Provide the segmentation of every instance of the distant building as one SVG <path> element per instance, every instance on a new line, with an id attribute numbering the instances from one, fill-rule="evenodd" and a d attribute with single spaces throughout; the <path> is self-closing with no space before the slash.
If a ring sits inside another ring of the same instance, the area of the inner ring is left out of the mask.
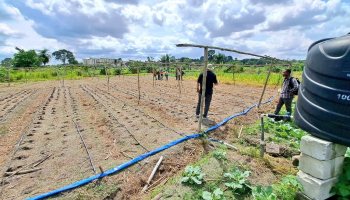
<path id="1" fill-rule="evenodd" d="M 121 61 L 122 60 L 117 59 L 103 58 L 90 58 L 86 59 L 83 59 L 83 64 L 86 65 L 99 65 L 108 64 L 117 66 L 120 65 Z"/>

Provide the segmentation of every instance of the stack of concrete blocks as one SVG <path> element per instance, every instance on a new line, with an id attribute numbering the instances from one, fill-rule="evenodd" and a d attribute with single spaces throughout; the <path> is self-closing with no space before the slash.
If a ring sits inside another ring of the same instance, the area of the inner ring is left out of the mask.
<path id="1" fill-rule="evenodd" d="M 303 193 L 310 199 L 318 200 L 322 200 L 327 199 L 333 195 L 330 190 L 334 185 L 337 181 L 337 178 L 342 171 L 343 162 L 347 147 L 314 137 L 314 136 L 303 136 L 300 146 L 301 154 L 299 164 L 298 180 L 302 185 L 304 189 Z"/>

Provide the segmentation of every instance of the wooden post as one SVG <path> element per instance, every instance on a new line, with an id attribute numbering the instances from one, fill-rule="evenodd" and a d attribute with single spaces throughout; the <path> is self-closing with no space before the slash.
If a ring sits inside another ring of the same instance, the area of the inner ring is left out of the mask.
<path id="1" fill-rule="evenodd" d="M 232 68 L 233 78 L 232 76 L 233 80 L 234 86 L 235 84 L 235 65 L 233 65 Z"/>
<path id="2" fill-rule="evenodd" d="M 180 83 L 182 84 L 180 84 L 183 89 L 184 89 L 183 86 L 183 81 L 182 83 L 183 80 L 182 69 L 183 71 L 182 66 L 180 66 L 181 79 Z"/>
<path id="3" fill-rule="evenodd" d="M 137 68 L 137 73 L 138 87 L 138 104 L 139 106 L 141 96 L 140 87 L 140 74 L 139 76 L 140 70 L 138 65 Z"/>
<path id="4" fill-rule="evenodd" d="M 268 74 L 267 75 L 264 86 L 261 96 L 259 100 L 258 106 L 256 107 L 260 108 L 261 103 L 265 92 L 268 81 L 271 73 L 271 66 L 269 66 Z"/>
<path id="5" fill-rule="evenodd" d="M 264 156 L 265 148 L 265 144 L 264 129 L 264 118 L 265 117 L 261 116 L 261 133 L 260 148 L 260 157 L 263 158 Z"/>
<path id="6" fill-rule="evenodd" d="M 27 83 L 27 69 L 26 68 L 24 69 L 25 75 L 25 83 Z"/>
<path id="7" fill-rule="evenodd" d="M 64 68 L 63 80 L 63 87 L 65 87 L 65 83 L 64 82 L 65 82 L 66 72 L 66 66 L 64 64 L 63 68 Z"/>
<path id="8" fill-rule="evenodd" d="M 153 81 L 153 88 L 155 85 L 155 71 L 154 66 L 152 66 L 152 70 L 153 74 L 152 73 Z"/>
<path id="9" fill-rule="evenodd" d="M 178 82 L 179 94 L 181 98 L 181 83 L 180 85 L 181 77 L 181 65 L 179 69 L 178 67 L 176 68 L 180 70 L 178 70 L 180 74 L 179 77 Z"/>
<path id="10" fill-rule="evenodd" d="M 205 47 L 204 50 L 204 62 L 203 73 L 202 86 L 201 90 L 202 89 L 200 105 L 200 112 L 198 128 L 198 132 L 200 133 L 201 131 L 201 127 L 203 118 L 204 106 L 205 99 L 206 83 L 207 74 L 208 60 L 208 47 Z"/>
<path id="11" fill-rule="evenodd" d="M 109 75 L 107 69 L 108 71 L 108 66 L 107 68 L 105 64 L 104 69 L 105 67 L 105 75 L 107 78 L 107 90 L 109 93 Z"/>
<path id="12" fill-rule="evenodd" d="M 10 85 L 10 65 L 8 65 L 7 68 L 7 76 L 8 84 L 8 88 Z"/>

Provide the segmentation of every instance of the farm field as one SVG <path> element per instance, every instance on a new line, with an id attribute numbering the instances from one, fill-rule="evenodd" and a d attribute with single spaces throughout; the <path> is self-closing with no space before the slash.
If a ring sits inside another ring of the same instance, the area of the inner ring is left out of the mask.
<path id="1" fill-rule="evenodd" d="M 108 90 L 107 79 L 91 78 L 77 80 L 52 81 L 13 85 L 9 87 L 0 84 L 0 151 L 1 155 L 0 162 L 2 177 L 0 193 L 0 199 L 22 199 L 50 191 L 100 172 L 100 169 L 106 170 L 121 164 L 141 154 L 189 134 L 197 132 L 198 123 L 194 115 L 197 98 L 195 91 L 195 81 L 185 80 L 180 83 L 172 79 L 168 81 L 156 81 L 153 87 L 152 76 L 141 76 L 141 98 L 138 104 L 137 76 L 132 76 L 111 77 Z M 137 199 L 144 184 L 141 180 L 146 180 L 160 155 L 156 155 L 114 176 L 104 178 L 101 182 L 93 183 L 81 188 L 56 197 L 60 199 L 77 199 L 81 198 L 108 199 Z M 258 102 L 263 87 L 236 85 L 219 84 L 215 89 L 212 103 L 209 114 L 209 118 L 217 122 Z M 165 157 L 163 175 L 171 176 L 199 156 L 202 151 L 200 140 L 194 140 L 174 147 L 161 153 Z M 233 129 L 237 121 L 233 120 L 212 135 L 225 140 L 225 134 L 228 130 Z M 254 109 L 251 113 L 239 119 L 239 124 L 252 123 L 258 119 L 258 111 Z M 268 87 L 265 95 L 264 100 L 276 94 L 276 89 Z M 272 104 L 262 106 L 262 110 L 271 110 Z"/>

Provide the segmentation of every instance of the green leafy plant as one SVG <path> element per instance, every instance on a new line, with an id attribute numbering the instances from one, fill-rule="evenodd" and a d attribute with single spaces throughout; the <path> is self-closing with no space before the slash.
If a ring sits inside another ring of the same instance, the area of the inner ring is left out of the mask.
<path id="1" fill-rule="evenodd" d="M 249 177 L 250 173 L 250 171 L 246 171 L 242 172 L 242 171 L 238 169 L 235 169 L 228 173 L 226 173 L 224 174 L 225 182 L 225 186 L 237 193 L 243 193 L 249 187 L 247 179 Z"/>
<path id="2" fill-rule="evenodd" d="M 265 131 L 274 135 L 268 139 L 271 139 L 269 140 L 278 143 L 285 143 L 289 144 L 290 147 L 298 149 L 299 147 L 300 141 L 303 136 L 306 135 L 306 132 L 296 127 L 293 123 L 294 122 L 275 121 L 272 119 L 268 119 L 265 125 Z"/>
<path id="3" fill-rule="evenodd" d="M 336 185 L 332 188 L 332 192 L 335 192 L 338 196 L 339 194 L 339 199 L 343 200 L 350 199 L 350 157 L 346 157 L 344 160 L 343 170 L 341 176 L 340 174 L 339 179 Z M 348 150 L 347 155 L 349 152 Z"/>
<path id="4" fill-rule="evenodd" d="M 219 150 L 214 151 L 213 156 L 217 159 L 221 161 L 223 161 L 227 160 L 226 155 L 227 154 L 226 151 L 222 150 L 219 149 Z"/>
<path id="5" fill-rule="evenodd" d="M 203 178 L 205 174 L 204 174 L 199 166 L 187 166 L 184 171 L 183 176 L 181 180 L 181 182 L 186 184 L 193 185 L 201 185 L 203 182 Z"/>
<path id="6" fill-rule="evenodd" d="M 224 195 L 224 193 L 220 188 L 216 188 L 212 193 L 207 191 L 204 191 L 202 194 L 202 199 L 207 200 L 224 200 L 226 199 Z"/>
<path id="7" fill-rule="evenodd" d="M 273 192 L 273 188 L 271 186 L 267 187 L 266 187 L 256 186 L 258 187 L 254 187 L 252 191 L 252 195 L 254 200 L 277 200 L 277 195 Z"/>
<path id="8" fill-rule="evenodd" d="M 346 153 L 345 156 L 345 157 L 349 157 L 350 159 L 350 148 L 348 148 Z"/>
<path id="9" fill-rule="evenodd" d="M 289 200 L 294 200 L 296 196 L 297 192 L 302 190 L 302 188 L 301 184 L 297 181 L 296 177 L 291 175 L 288 175 L 283 178 L 282 179 L 280 183 L 273 185 L 273 189 L 275 194 L 276 194 L 278 199 Z"/>

